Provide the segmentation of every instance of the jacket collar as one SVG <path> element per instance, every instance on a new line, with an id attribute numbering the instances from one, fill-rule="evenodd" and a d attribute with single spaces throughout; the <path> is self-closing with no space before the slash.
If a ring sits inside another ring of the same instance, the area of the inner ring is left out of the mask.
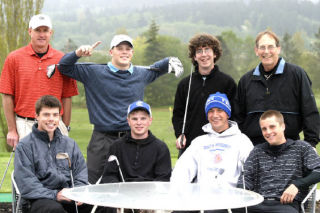
<path id="1" fill-rule="evenodd" d="M 285 60 L 282 58 L 280 58 L 280 62 L 275 73 L 276 74 L 283 74 L 284 70 Z M 261 61 L 256 67 L 253 73 L 253 75 L 258 76 L 260 76 L 259 65 L 260 67 Z"/>
<path id="2" fill-rule="evenodd" d="M 154 137 L 150 130 L 149 129 L 148 133 L 148 137 L 144 139 L 135 139 L 131 137 L 131 132 L 129 131 L 126 136 L 126 140 L 127 138 L 126 142 L 131 143 L 136 143 L 138 145 L 143 145 L 148 144 L 154 141 L 155 139 L 155 135 Z"/>
<path id="3" fill-rule="evenodd" d="M 218 65 L 215 64 L 213 69 L 211 70 L 210 74 L 205 77 L 210 78 L 212 78 L 215 73 L 218 72 L 219 72 L 219 68 Z M 198 65 L 196 65 L 195 70 L 195 72 L 194 72 L 197 76 L 201 77 L 204 76 L 200 74 L 198 67 Z"/>
<path id="4" fill-rule="evenodd" d="M 46 132 L 38 130 L 38 125 L 39 124 L 35 123 L 32 128 L 32 133 L 36 135 L 36 137 L 40 138 L 42 142 L 43 141 L 47 143 L 49 143 L 50 142 L 48 134 Z M 62 134 L 59 129 L 60 128 L 57 128 L 54 133 L 54 137 L 52 141 L 56 141 L 57 139 L 58 138 L 62 136 Z"/>
<path id="5" fill-rule="evenodd" d="M 271 154 L 276 155 L 280 153 L 285 150 L 293 144 L 295 143 L 295 141 L 291 139 L 286 139 L 288 140 L 284 143 L 280 145 L 276 146 L 270 146 L 268 142 L 266 142 L 262 144 L 261 144 L 263 151 L 264 149 L 267 153 Z"/>

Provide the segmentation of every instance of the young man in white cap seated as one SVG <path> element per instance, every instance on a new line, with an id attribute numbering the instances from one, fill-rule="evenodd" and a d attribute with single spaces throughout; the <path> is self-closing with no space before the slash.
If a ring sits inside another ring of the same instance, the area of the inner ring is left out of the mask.
<path id="1" fill-rule="evenodd" d="M 89 180 L 90 183 L 95 183 L 102 174 L 105 159 L 110 147 L 114 141 L 123 136 L 130 128 L 127 122 L 127 109 L 128 105 L 137 100 L 143 100 L 144 90 L 147 85 L 166 73 L 174 72 L 177 77 L 183 73 L 183 67 L 179 59 L 174 57 L 168 57 L 154 63 L 151 70 L 145 67 L 133 66 L 131 62 L 134 52 L 133 40 L 127 35 L 120 34 L 113 37 L 110 46 L 109 53 L 111 56 L 111 61 L 107 64 L 76 64 L 77 60 L 83 56 L 90 56 L 94 49 L 101 42 L 97 42 L 93 45 L 87 45 L 81 46 L 76 50 L 65 55 L 59 63 L 59 69 L 61 73 L 77 80 L 84 84 L 90 121 L 94 126 L 92 136 L 87 149 L 87 160 Z"/>
<path id="2" fill-rule="evenodd" d="M 209 123 L 203 126 L 202 128 L 207 134 L 199 136 L 192 141 L 190 146 L 177 161 L 171 176 L 171 182 L 176 183 L 189 183 L 193 182 L 202 183 L 214 183 L 215 181 L 220 184 L 236 187 L 238 179 L 241 173 L 243 165 L 253 147 L 250 139 L 239 130 L 237 123 L 228 119 L 231 115 L 231 107 L 228 99 L 226 95 L 218 92 L 209 96 L 206 102 L 205 109 L 206 115 Z M 227 210 L 223 210 L 222 212 L 227 212 Z"/>

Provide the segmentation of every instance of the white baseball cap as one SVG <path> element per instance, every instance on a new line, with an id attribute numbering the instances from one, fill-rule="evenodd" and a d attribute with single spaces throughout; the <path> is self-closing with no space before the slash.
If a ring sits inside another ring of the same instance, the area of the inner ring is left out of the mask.
<path id="1" fill-rule="evenodd" d="M 110 44 L 110 50 L 114 47 L 118 45 L 122 42 L 126 41 L 127 42 L 133 47 L 132 38 L 127 35 L 123 34 L 117 34 L 119 35 L 115 35 L 112 40 Z"/>
<path id="2" fill-rule="evenodd" d="M 50 17 L 46 15 L 42 14 L 37 14 L 39 15 L 34 15 L 31 19 L 29 23 L 29 28 L 35 29 L 41 26 L 46 26 L 50 28 L 51 30 L 52 26 L 52 25 Z"/>

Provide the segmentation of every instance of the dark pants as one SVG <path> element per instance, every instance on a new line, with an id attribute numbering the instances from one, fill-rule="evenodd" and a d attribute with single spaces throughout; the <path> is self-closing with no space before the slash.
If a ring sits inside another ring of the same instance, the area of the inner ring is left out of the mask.
<path id="1" fill-rule="evenodd" d="M 30 201 L 30 207 L 29 211 L 24 210 L 23 212 L 26 213 L 66 213 L 64 212 L 71 213 L 76 213 L 75 203 L 74 202 L 68 203 L 60 203 L 54 200 L 48 199 L 40 199 L 36 200 Z M 78 206 L 78 212 L 81 213 L 90 213 L 93 206 L 85 204 L 81 204 L 83 205 Z"/>
<path id="2" fill-rule="evenodd" d="M 113 142 L 119 138 L 120 137 L 109 135 L 105 133 L 94 130 L 93 131 L 92 136 L 88 146 L 87 149 L 87 159 L 88 177 L 89 183 L 94 184 L 97 182 L 97 181 L 102 175 L 109 151 L 110 147 L 113 143 Z"/>
<path id="3" fill-rule="evenodd" d="M 299 202 L 295 201 L 293 203 L 289 204 L 281 204 L 280 201 L 276 200 L 264 200 L 263 202 L 257 205 L 248 207 L 248 213 L 292 213 L 299 213 L 300 207 Z M 232 210 L 233 213 L 245 213 L 245 211 L 243 208 L 242 210 L 238 210 L 236 211 Z"/>

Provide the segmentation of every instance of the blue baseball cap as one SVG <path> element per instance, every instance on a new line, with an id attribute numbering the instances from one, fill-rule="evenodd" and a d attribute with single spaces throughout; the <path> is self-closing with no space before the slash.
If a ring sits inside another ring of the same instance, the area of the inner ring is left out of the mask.
<path id="1" fill-rule="evenodd" d="M 144 102 L 139 100 L 140 101 L 136 101 L 129 105 L 127 113 L 127 116 L 129 116 L 129 115 L 132 111 L 140 109 L 144 110 L 151 116 L 152 116 L 151 109 L 150 105 Z"/>
<path id="2" fill-rule="evenodd" d="M 218 108 L 224 110 L 227 114 L 230 119 L 231 115 L 231 106 L 229 101 L 226 95 L 227 94 L 225 94 L 218 92 L 214 94 L 211 94 L 208 98 L 206 102 L 205 109 L 206 116 L 208 115 L 208 111 L 212 108 Z"/>

